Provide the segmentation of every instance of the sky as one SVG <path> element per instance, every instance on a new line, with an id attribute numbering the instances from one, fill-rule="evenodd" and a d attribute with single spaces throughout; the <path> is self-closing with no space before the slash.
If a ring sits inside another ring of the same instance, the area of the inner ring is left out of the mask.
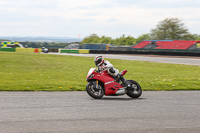
<path id="1" fill-rule="evenodd" d="M 189 32 L 193 34 L 200 34 L 200 0 L 0 0 L 0 36 L 46 36 L 82 38 L 86 37 L 92 34 L 96 34 L 99 36 L 106 36 L 114 38 L 120 37 L 124 34 L 127 36 L 132 36 L 136 38 L 143 34 L 150 33 L 151 29 L 154 29 L 159 22 L 167 18 L 177 18 L 181 19 L 187 29 L 189 29 Z"/>

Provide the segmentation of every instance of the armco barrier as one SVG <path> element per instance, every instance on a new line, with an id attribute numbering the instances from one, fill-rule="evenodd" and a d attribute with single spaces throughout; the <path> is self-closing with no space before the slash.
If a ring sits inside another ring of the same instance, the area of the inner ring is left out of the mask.
<path id="1" fill-rule="evenodd" d="M 79 49 L 79 53 L 81 53 L 84 54 L 82 53 L 88 54 L 90 50 L 88 49 Z"/>
<path id="2" fill-rule="evenodd" d="M 0 48 L 0 51 L 13 52 L 17 51 L 14 49 L 16 48 Z"/>
<path id="3" fill-rule="evenodd" d="M 70 53 L 79 53 L 79 50 L 70 50 Z"/>
<path id="4" fill-rule="evenodd" d="M 54 52 L 58 53 L 59 49 L 58 51 L 58 48 L 48 48 L 48 52 Z"/>
<path id="5" fill-rule="evenodd" d="M 16 52 L 21 52 L 30 53 L 34 53 L 35 52 L 35 48 L 16 48 Z M 38 49 L 38 52 L 41 52 L 41 49 Z"/>
<path id="6" fill-rule="evenodd" d="M 90 53 L 95 54 L 133 54 L 148 55 L 162 55 L 177 56 L 199 56 L 200 58 L 200 52 L 196 52 L 192 51 L 194 52 L 189 51 L 185 52 L 185 51 L 180 52 L 179 50 L 179 52 L 175 51 L 177 52 L 159 51 L 149 51 L 145 50 L 131 51 L 111 51 L 95 50 L 90 50 Z"/>
<path id="7" fill-rule="evenodd" d="M 112 46 L 114 47 L 110 46 L 108 50 L 111 51 L 127 51 L 131 48 L 127 46 L 128 47 L 123 46 L 125 47 L 122 46 L 120 47 L 116 47 Z"/>
<path id="8" fill-rule="evenodd" d="M 89 50 L 87 49 L 60 49 L 60 53 L 83 53 L 81 54 L 85 53 L 89 53 Z"/>
<path id="9" fill-rule="evenodd" d="M 60 53 L 70 53 L 70 50 L 68 49 L 60 49 Z"/>
<path id="10" fill-rule="evenodd" d="M 79 53 L 80 50 L 78 49 L 60 49 L 60 53 Z M 88 51 L 80 51 L 84 53 L 85 52 L 86 52 Z M 89 51 L 87 52 L 89 53 Z"/>

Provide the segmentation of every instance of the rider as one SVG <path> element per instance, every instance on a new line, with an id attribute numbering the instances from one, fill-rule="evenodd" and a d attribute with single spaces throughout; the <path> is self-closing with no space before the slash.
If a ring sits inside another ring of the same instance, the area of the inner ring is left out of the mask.
<path id="1" fill-rule="evenodd" d="M 124 83 L 126 87 L 130 85 L 128 83 L 123 76 L 122 77 L 120 73 L 119 75 L 119 70 L 113 67 L 113 66 L 108 60 L 104 60 L 103 56 L 98 56 L 100 55 L 96 56 L 94 60 L 95 64 L 98 68 L 99 73 L 100 72 L 104 70 L 107 70 L 110 75 L 116 79 L 120 79 L 122 82 L 123 83 Z"/>

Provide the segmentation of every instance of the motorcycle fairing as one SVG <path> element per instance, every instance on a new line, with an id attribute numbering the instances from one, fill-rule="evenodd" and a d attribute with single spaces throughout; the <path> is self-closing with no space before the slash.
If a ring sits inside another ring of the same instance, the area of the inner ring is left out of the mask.
<path id="1" fill-rule="evenodd" d="M 89 77 L 92 73 L 94 76 L 90 79 L 95 79 L 101 81 L 103 84 L 104 82 L 105 94 L 106 95 L 112 95 L 116 93 L 120 88 L 122 88 L 124 87 L 119 84 L 120 83 L 115 82 L 114 78 L 107 73 L 107 71 L 105 71 L 101 73 L 100 73 L 93 71 L 94 72 L 90 73 L 90 75 L 88 75 Z"/>

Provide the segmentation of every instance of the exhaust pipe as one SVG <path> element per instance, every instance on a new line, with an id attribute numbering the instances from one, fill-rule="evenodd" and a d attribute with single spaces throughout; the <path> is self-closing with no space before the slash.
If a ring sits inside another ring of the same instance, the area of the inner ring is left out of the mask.
<path id="1" fill-rule="evenodd" d="M 119 95 L 124 95 L 126 93 L 126 89 L 125 88 L 121 88 L 114 94 Z"/>

